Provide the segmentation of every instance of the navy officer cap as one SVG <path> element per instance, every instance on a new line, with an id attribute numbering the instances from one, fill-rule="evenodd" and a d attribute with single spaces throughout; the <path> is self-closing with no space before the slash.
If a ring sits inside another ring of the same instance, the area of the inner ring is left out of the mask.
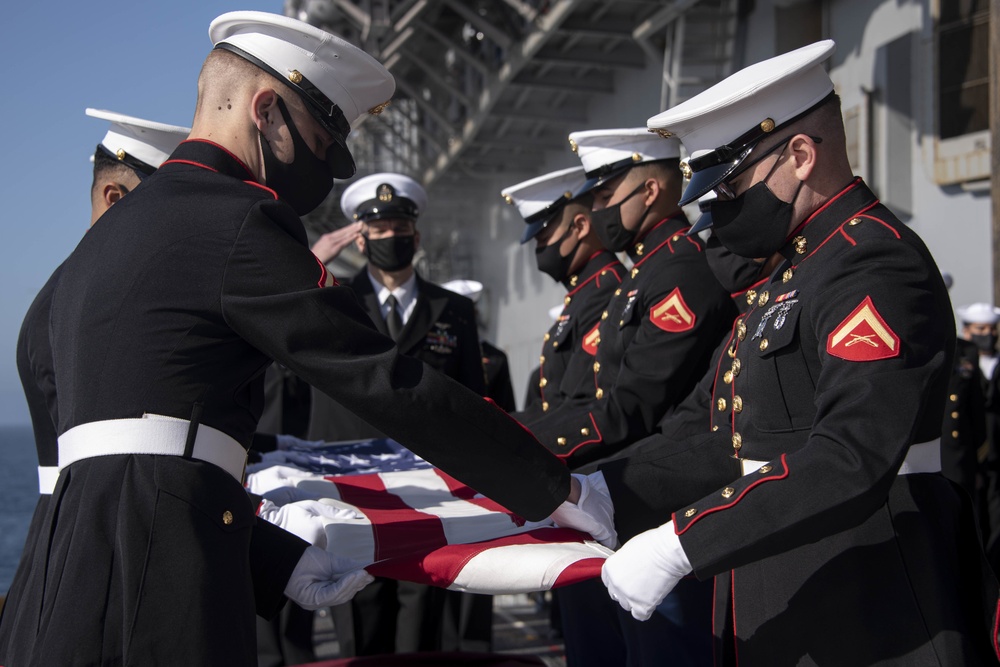
<path id="1" fill-rule="evenodd" d="M 376 220 L 401 218 L 416 221 L 427 204 L 428 199 L 426 191 L 414 178 L 398 173 L 385 172 L 368 175 L 358 180 L 347 187 L 341 197 L 341 208 L 343 213 L 349 220 L 367 222 Z"/>

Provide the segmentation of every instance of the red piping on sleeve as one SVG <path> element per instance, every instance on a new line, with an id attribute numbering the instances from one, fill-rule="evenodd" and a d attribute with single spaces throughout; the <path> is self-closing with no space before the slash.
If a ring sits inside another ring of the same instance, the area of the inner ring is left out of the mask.
<path id="1" fill-rule="evenodd" d="M 569 457 L 576 451 L 585 445 L 589 444 L 602 442 L 603 438 L 600 432 L 592 413 L 587 413 L 593 426 L 596 438 L 585 441 L 580 443 L 567 452 L 561 454 L 557 454 L 558 457 L 564 459 Z"/>

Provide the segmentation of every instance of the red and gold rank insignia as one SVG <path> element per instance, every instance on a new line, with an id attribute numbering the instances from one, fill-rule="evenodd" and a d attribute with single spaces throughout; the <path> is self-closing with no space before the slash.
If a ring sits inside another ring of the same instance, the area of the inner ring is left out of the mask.
<path id="1" fill-rule="evenodd" d="M 896 357 L 900 354 L 900 340 L 876 310 L 870 296 L 866 296 L 859 306 L 830 334 L 827 344 L 827 352 L 832 355 L 850 361 L 871 361 Z"/>
<path id="2" fill-rule="evenodd" d="M 599 322 L 583 337 L 582 344 L 582 349 L 592 356 L 596 356 L 598 345 L 600 341 L 600 337 L 599 328 L 600 324 Z"/>
<path id="3" fill-rule="evenodd" d="M 675 288 L 668 296 L 650 309 L 651 321 L 658 327 L 665 331 L 675 333 L 693 329 L 696 319 L 695 315 L 690 309 L 685 302 L 679 288 Z"/>

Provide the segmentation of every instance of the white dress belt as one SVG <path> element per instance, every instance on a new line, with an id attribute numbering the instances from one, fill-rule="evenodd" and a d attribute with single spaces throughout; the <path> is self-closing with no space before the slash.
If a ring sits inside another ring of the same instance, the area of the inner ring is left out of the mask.
<path id="1" fill-rule="evenodd" d="M 71 429 L 58 438 L 60 470 L 81 459 L 99 456 L 126 454 L 142 454 L 183 456 L 190 426 L 189 420 L 154 414 L 145 414 L 140 418 L 106 420 L 82 424 Z M 204 424 L 199 424 L 192 452 L 191 458 L 214 464 L 229 473 L 233 478 L 242 484 L 247 455 L 246 449 L 230 436 Z"/>
<path id="2" fill-rule="evenodd" d="M 941 471 L 941 453 L 940 438 L 934 440 L 911 445 L 904 460 L 896 474 L 903 475 L 919 473 L 932 473 Z M 742 472 L 744 476 L 755 472 L 769 462 L 746 459 L 740 459 Z"/>
<path id="3" fill-rule="evenodd" d="M 43 495 L 52 495 L 59 473 L 59 466 L 38 466 L 39 493 Z"/>

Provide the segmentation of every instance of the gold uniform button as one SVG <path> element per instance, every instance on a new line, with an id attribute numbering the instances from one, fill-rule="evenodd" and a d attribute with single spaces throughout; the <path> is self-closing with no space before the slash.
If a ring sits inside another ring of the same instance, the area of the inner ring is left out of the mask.
<path id="1" fill-rule="evenodd" d="M 642 243 L 637 243 L 634 249 L 636 254 L 640 256 L 643 254 L 644 250 L 644 244 Z"/>
<path id="2" fill-rule="evenodd" d="M 737 432 L 732 435 L 732 444 L 734 449 L 737 450 L 741 449 L 742 445 L 742 438 L 741 433 Z"/>
<path id="3" fill-rule="evenodd" d="M 959 431 L 956 430 L 951 432 L 951 434 L 953 438 L 958 438 L 959 436 Z"/>
<path id="4" fill-rule="evenodd" d="M 698 512 L 695 508 L 691 508 L 687 510 L 686 510 L 684 514 L 685 518 L 689 518 L 693 516 Z"/>
<path id="5" fill-rule="evenodd" d="M 761 474 L 765 474 L 771 471 L 772 470 L 772 466 L 768 465 L 764 465 L 757 471 Z"/>
<path id="6" fill-rule="evenodd" d="M 722 497 L 727 499 L 733 496 L 736 490 L 732 487 L 725 487 L 721 493 Z"/>
<path id="7" fill-rule="evenodd" d="M 745 324 L 741 321 L 738 321 L 737 328 L 737 335 L 739 340 L 742 341 L 744 340 L 747 334 L 747 328 Z"/>
<path id="8" fill-rule="evenodd" d="M 619 326 L 623 326 L 624 325 L 624 321 L 623 319 L 619 321 Z"/>
<path id="9" fill-rule="evenodd" d="M 601 319 L 603 321 L 607 319 L 608 315 L 608 311 L 604 311 L 602 314 Z"/>
<path id="10" fill-rule="evenodd" d="M 732 362 L 732 373 L 734 378 L 740 374 L 741 370 L 741 362 L 739 358 L 735 358 Z"/>
<path id="11" fill-rule="evenodd" d="M 759 345 L 759 349 L 762 351 L 766 351 L 769 345 L 768 339 L 764 338 L 765 339 L 762 339 Z"/>
<path id="12" fill-rule="evenodd" d="M 585 427 L 580 429 L 581 435 L 585 436 L 589 436 L 590 432 L 589 428 Z"/>
<path id="13" fill-rule="evenodd" d="M 711 430 L 714 432 L 718 431 L 719 430 L 719 426 L 717 425 L 713 425 Z"/>
<path id="14" fill-rule="evenodd" d="M 606 270 L 602 270 L 600 275 L 603 277 L 604 276 L 608 273 L 607 272 Z"/>
<path id="15" fill-rule="evenodd" d="M 572 275 L 574 276 L 571 276 L 569 281 L 571 286 L 576 286 L 578 282 L 578 276 L 576 275 Z"/>
<path id="16" fill-rule="evenodd" d="M 596 398 L 599 400 L 603 398 L 604 393 L 602 388 L 598 388 L 595 393 Z"/>
<path id="17" fill-rule="evenodd" d="M 736 350 L 735 345 L 731 345 L 728 350 L 728 356 L 731 358 L 735 358 Z"/>
<path id="18" fill-rule="evenodd" d="M 543 341 L 547 342 L 550 340 L 551 336 L 549 333 L 546 333 L 543 337 Z"/>
<path id="19" fill-rule="evenodd" d="M 564 305 L 568 305 L 567 306 L 571 303 L 572 299 L 571 297 L 567 295 L 564 299 Z"/>
<path id="20" fill-rule="evenodd" d="M 617 288 L 614 294 L 615 296 L 619 296 L 621 293 L 621 288 Z"/>
<path id="21" fill-rule="evenodd" d="M 552 347 L 556 349 L 559 345 L 559 341 L 553 341 L 552 343 Z"/>
<path id="22" fill-rule="evenodd" d="M 951 418 L 953 419 L 957 419 L 959 416 L 959 412 L 957 411 L 953 411 L 951 414 Z"/>
<path id="23" fill-rule="evenodd" d="M 543 412 L 547 411 L 549 408 L 549 404 L 547 401 L 543 401 L 542 406 Z"/>
<path id="24" fill-rule="evenodd" d="M 794 274 L 794 271 L 791 267 L 783 272 L 782 279 L 783 283 L 789 282 L 792 278 Z"/>
<path id="25" fill-rule="evenodd" d="M 599 372 L 601 367 L 599 362 L 595 361 L 593 365 L 593 370 L 596 374 Z"/>
<path id="26" fill-rule="evenodd" d="M 222 516 L 222 520 L 225 525 L 231 525 L 234 519 L 233 515 L 231 511 L 225 510 Z"/>
<path id="27" fill-rule="evenodd" d="M 949 397 L 952 402 L 956 402 L 958 401 L 958 397 L 957 394 L 951 394 L 950 397 Z"/>
<path id="28" fill-rule="evenodd" d="M 758 299 L 758 306 L 763 306 L 767 304 L 769 300 L 769 291 L 763 291 L 760 295 Z"/>
<path id="29" fill-rule="evenodd" d="M 567 443 L 567 439 L 564 437 L 561 437 L 557 438 L 557 444 L 560 446 L 565 446 Z"/>
<path id="30" fill-rule="evenodd" d="M 673 241 L 671 242 L 676 242 L 680 239 L 680 235 L 674 235 L 671 240 Z"/>
<path id="31" fill-rule="evenodd" d="M 754 301 L 757 297 L 757 293 L 754 289 L 749 289 L 746 294 L 746 300 L 748 305 L 752 305 Z"/>
<path id="32" fill-rule="evenodd" d="M 539 382 L 539 386 L 540 388 L 544 388 L 547 384 L 547 378 L 542 377 Z"/>
<path id="33" fill-rule="evenodd" d="M 742 412 L 743 408 L 743 400 L 740 395 L 735 395 L 732 400 L 732 408 L 734 413 L 738 413 Z"/>
<path id="34" fill-rule="evenodd" d="M 724 374 L 723 376 L 723 380 L 725 384 L 731 384 L 733 380 L 733 374 L 731 370 L 727 370 Z"/>
<path id="35" fill-rule="evenodd" d="M 725 398 L 720 397 L 717 401 L 717 408 L 720 412 L 725 411 L 727 406 L 727 402 Z"/>
<path id="36" fill-rule="evenodd" d="M 861 223 L 863 219 L 856 217 L 849 221 L 848 225 L 852 226 L 856 226 L 856 225 Z"/>
<path id="37" fill-rule="evenodd" d="M 545 362 L 545 357 L 544 355 L 540 355 L 540 364 L 544 364 Z"/>
<path id="38" fill-rule="evenodd" d="M 631 275 L 632 278 L 635 278 L 639 271 L 639 269 L 637 268 L 633 268 L 630 275 Z"/>

